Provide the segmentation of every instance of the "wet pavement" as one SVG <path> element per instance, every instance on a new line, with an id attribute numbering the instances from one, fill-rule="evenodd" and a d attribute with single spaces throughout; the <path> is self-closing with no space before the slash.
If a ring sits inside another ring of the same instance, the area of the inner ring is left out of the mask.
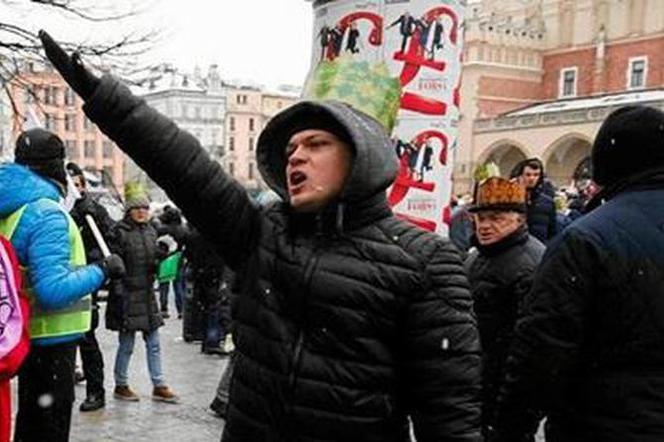
<path id="1" fill-rule="evenodd" d="M 182 321 L 171 316 L 160 330 L 163 370 L 168 384 L 181 398 L 181 404 L 154 403 L 151 398 L 152 388 L 148 373 L 143 340 L 137 336 L 129 372 L 130 387 L 140 396 L 140 402 L 124 402 L 113 399 L 113 366 L 117 344 L 117 333 L 106 330 L 102 324 L 96 332 L 104 355 L 105 369 L 106 407 L 98 412 L 79 413 L 78 406 L 85 397 L 85 384 L 76 385 L 76 401 L 72 417 L 71 442 L 140 442 L 144 441 L 159 442 L 219 442 L 224 422 L 212 414 L 208 407 L 213 398 L 223 369 L 228 359 L 200 354 L 200 343 L 185 343 L 182 338 Z"/>

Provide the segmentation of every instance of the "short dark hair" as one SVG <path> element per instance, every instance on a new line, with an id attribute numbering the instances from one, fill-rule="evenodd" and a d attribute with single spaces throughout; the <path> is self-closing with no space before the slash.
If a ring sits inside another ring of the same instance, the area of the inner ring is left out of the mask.
<path id="1" fill-rule="evenodd" d="M 534 170 L 542 170 L 543 168 L 541 162 L 535 159 L 533 159 L 525 162 L 523 166 L 522 172 L 522 174 L 526 167 Z"/>

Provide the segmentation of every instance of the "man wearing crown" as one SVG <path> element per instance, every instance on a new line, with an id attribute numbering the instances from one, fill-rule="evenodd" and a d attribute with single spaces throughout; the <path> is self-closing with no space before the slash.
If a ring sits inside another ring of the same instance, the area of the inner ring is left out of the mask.
<path id="1" fill-rule="evenodd" d="M 499 388 L 504 377 L 506 358 L 512 340 L 520 304 L 531 287 L 535 270 L 541 259 L 545 249 L 544 245 L 528 232 L 526 221 L 526 190 L 521 184 L 497 177 L 492 177 L 483 182 L 477 189 L 476 203 L 469 211 L 474 214 L 475 228 L 474 244 L 476 249 L 470 254 L 465 263 L 471 287 L 483 351 L 482 402 L 482 430 L 487 441 L 498 437 L 493 428 Z M 537 428 L 539 419 L 535 413 L 524 409 L 518 411 L 519 416 L 513 421 L 520 424 L 509 428 L 510 434 L 500 435 L 501 440 L 516 442 L 532 442 Z"/>

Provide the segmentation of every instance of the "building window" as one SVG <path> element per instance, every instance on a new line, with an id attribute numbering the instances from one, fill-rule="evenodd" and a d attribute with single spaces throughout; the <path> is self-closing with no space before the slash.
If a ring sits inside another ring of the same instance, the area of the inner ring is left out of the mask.
<path id="1" fill-rule="evenodd" d="M 249 139 L 249 151 L 254 151 L 254 139 L 255 138 L 251 137 Z"/>
<path id="2" fill-rule="evenodd" d="M 95 142 L 92 140 L 86 140 L 84 143 L 84 154 L 85 158 L 89 158 L 94 159 L 95 157 Z"/>
<path id="3" fill-rule="evenodd" d="M 113 156 L 113 144 L 109 141 L 104 141 L 102 146 L 103 148 L 103 157 L 107 159 L 111 159 Z"/>
<path id="4" fill-rule="evenodd" d="M 78 158 L 78 149 L 76 140 L 65 140 L 66 155 L 68 159 L 72 160 L 70 159 Z"/>
<path id="5" fill-rule="evenodd" d="M 69 132 L 73 132 L 76 131 L 76 114 L 65 114 L 65 131 Z"/>
<path id="6" fill-rule="evenodd" d="M 56 121 L 54 115 L 46 113 L 44 116 L 44 125 L 45 129 L 52 131 L 56 131 L 57 130 L 56 125 Z"/>
<path id="7" fill-rule="evenodd" d="M 194 109 L 194 116 L 196 119 L 200 119 L 201 117 L 201 108 L 199 106 L 195 106 Z"/>
<path id="8" fill-rule="evenodd" d="M 229 122 L 229 130 L 234 131 L 235 131 L 235 119 L 234 117 L 230 117 Z"/>
<path id="9" fill-rule="evenodd" d="M 255 125 L 254 118 L 250 118 L 249 121 L 249 129 L 250 131 L 254 131 L 255 129 Z"/>
<path id="10" fill-rule="evenodd" d="M 75 105 L 75 93 L 72 88 L 68 87 L 65 90 L 64 98 L 64 102 L 66 106 L 71 106 Z"/>
<path id="11" fill-rule="evenodd" d="M 248 168 L 248 178 L 249 180 L 253 180 L 254 178 L 254 165 L 253 163 L 249 163 Z"/>
<path id="12" fill-rule="evenodd" d="M 47 86 L 44 90 L 44 104 L 51 105 L 55 105 L 57 104 L 57 100 L 58 88 L 51 86 Z"/>
<path id="13" fill-rule="evenodd" d="M 229 137 L 228 148 L 229 151 L 234 151 L 235 149 L 235 140 L 233 136 Z"/>
<path id="14" fill-rule="evenodd" d="M 575 97 L 577 94 L 577 79 L 578 67 L 573 67 L 571 68 L 565 68 L 560 71 L 559 98 Z"/>
<path id="15" fill-rule="evenodd" d="M 638 89 L 646 87 L 647 73 L 647 57 L 639 57 L 637 58 L 632 58 L 629 60 L 628 83 L 628 89 Z"/>
<path id="16" fill-rule="evenodd" d="M 27 86 L 25 90 L 25 98 L 24 102 L 27 104 L 34 103 L 37 92 L 36 93 L 38 87 L 30 85 L 32 86 Z"/>
<path id="17" fill-rule="evenodd" d="M 94 124 L 86 117 L 84 117 L 83 123 L 83 127 L 85 131 L 93 131 L 94 129 Z"/>
<path id="18" fill-rule="evenodd" d="M 229 162 L 228 165 L 228 171 L 229 175 L 234 176 L 235 171 L 234 168 L 234 164 L 233 162 Z"/>
<path id="19" fill-rule="evenodd" d="M 182 104 L 181 109 L 181 115 L 183 118 L 187 118 L 188 116 L 188 107 L 186 104 Z"/>
<path id="20" fill-rule="evenodd" d="M 247 104 L 247 95 L 239 94 L 236 96 L 236 100 L 237 104 Z"/>

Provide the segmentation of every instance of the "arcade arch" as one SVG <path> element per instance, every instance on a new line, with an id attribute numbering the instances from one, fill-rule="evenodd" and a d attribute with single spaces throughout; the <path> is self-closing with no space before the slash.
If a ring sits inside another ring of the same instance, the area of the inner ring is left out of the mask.
<path id="1" fill-rule="evenodd" d="M 485 164 L 489 162 L 495 163 L 498 167 L 502 176 L 507 177 L 516 165 L 520 162 L 528 158 L 526 151 L 515 142 L 506 140 L 494 144 L 494 146 L 489 148 L 480 164 Z"/>
<path id="2" fill-rule="evenodd" d="M 581 178 L 574 175 L 585 174 L 591 150 L 591 143 L 589 139 L 579 134 L 572 134 L 561 138 L 553 143 L 546 151 L 544 158 L 545 171 L 548 177 L 557 186 L 565 186 L 569 185 L 576 179 Z"/>

